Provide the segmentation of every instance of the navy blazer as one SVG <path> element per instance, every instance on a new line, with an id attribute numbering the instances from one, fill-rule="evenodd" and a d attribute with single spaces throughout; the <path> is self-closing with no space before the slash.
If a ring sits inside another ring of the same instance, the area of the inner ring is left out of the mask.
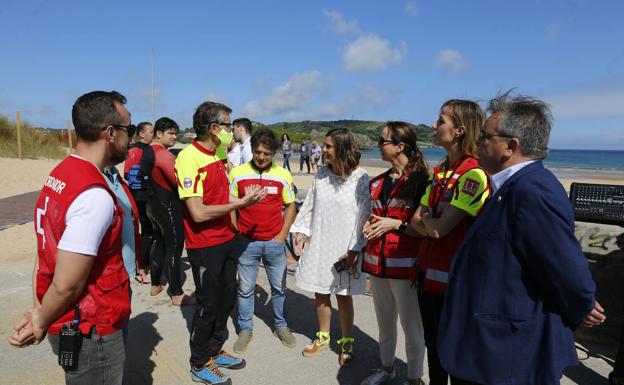
<path id="1" fill-rule="evenodd" d="M 595 287 L 587 261 L 574 234 L 574 215 L 565 191 L 554 175 L 544 168 L 540 160 L 524 167 L 509 178 L 486 204 L 467 234 L 454 257 L 449 276 L 449 282 L 439 326 L 438 350 L 442 366 L 453 376 L 483 384 L 538 385 L 559 384 L 564 368 L 578 363 L 572 331 L 594 307 Z"/>

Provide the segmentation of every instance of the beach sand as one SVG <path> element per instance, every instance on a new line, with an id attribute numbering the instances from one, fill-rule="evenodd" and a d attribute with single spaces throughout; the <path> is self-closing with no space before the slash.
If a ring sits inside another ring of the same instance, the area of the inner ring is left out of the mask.
<path id="1" fill-rule="evenodd" d="M 40 189 L 49 173 L 60 160 L 38 159 L 25 159 L 21 160 L 14 158 L 0 158 L 0 199 L 15 195 Z M 566 169 L 552 170 L 558 177 L 565 189 L 569 191 L 570 183 L 575 182 L 606 184 L 624 184 L 624 172 L 611 172 L 607 173 L 599 171 Z M 379 160 L 366 159 L 361 162 L 361 167 L 365 168 L 371 177 L 377 176 L 391 166 Z M 311 185 L 314 178 L 314 173 L 298 172 L 293 166 L 293 180 L 297 188 L 307 190 Z M 276 156 L 276 162 L 281 165 L 281 159 Z M 121 164 L 117 167 L 121 170 L 123 165 Z"/>

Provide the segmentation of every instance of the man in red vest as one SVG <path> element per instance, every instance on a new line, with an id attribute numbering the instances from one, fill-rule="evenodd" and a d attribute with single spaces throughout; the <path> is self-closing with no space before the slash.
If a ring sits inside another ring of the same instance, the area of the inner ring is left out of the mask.
<path id="1" fill-rule="evenodd" d="M 13 346 L 23 347 L 41 342 L 47 334 L 54 353 L 60 356 L 59 363 L 65 370 L 66 384 L 122 384 L 125 357 L 122 328 L 130 312 L 129 285 L 128 276 L 124 268 L 121 251 L 121 240 L 123 211 L 101 172 L 105 168 L 118 164 L 127 158 L 129 139 L 136 129 L 130 122 L 130 114 L 124 106 L 127 98 L 116 92 L 95 91 L 79 97 L 72 108 L 72 117 L 78 140 L 75 153 L 61 162 L 47 177 L 35 207 L 34 216 L 38 250 L 38 255 L 33 276 L 33 308 L 29 310 L 15 327 L 9 341 Z"/>

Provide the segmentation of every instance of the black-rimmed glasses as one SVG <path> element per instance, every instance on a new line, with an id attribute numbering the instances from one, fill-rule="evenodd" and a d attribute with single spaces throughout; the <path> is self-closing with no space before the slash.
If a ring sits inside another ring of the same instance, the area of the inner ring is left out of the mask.
<path id="1" fill-rule="evenodd" d="M 218 125 L 220 126 L 224 126 L 229 129 L 232 130 L 233 126 L 232 123 L 219 122 L 217 121 L 218 122 L 213 122 L 213 123 Z"/>
<path id="2" fill-rule="evenodd" d="M 489 140 L 493 137 L 501 137 L 509 139 L 514 138 L 514 136 L 505 134 L 490 134 L 483 130 L 481 130 L 478 139 L 479 141 L 483 141 L 485 139 Z"/>
<path id="3" fill-rule="evenodd" d="M 377 144 L 380 148 L 381 147 L 387 144 L 394 143 L 392 140 L 388 140 L 380 136 L 378 139 Z"/>

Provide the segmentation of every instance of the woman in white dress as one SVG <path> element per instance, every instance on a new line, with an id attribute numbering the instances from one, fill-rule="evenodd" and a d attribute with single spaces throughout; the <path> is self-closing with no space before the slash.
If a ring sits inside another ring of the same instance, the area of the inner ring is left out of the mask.
<path id="1" fill-rule="evenodd" d="M 301 288 L 315 293 L 316 309 L 319 330 L 316 334 L 317 338 L 304 348 L 303 355 L 309 357 L 327 349 L 330 344 L 331 294 L 336 294 L 341 325 L 342 337 L 337 341 L 341 348 L 339 362 L 342 367 L 349 364 L 353 358 L 353 342 L 352 329 L 354 316 L 352 296 L 365 293 L 366 279 L 358 262 L 362 250 L 367 242 L 362 233 L 363 226 L 370 214 L 371 206 L 369 191 L 370 178 L 364 169 L 358 167 L 360 155 L 355 139 L 348 129 L 335 129 L 328 132 L 325 138 L 323 153 L 327 166 L 322 167 L 318 172 L 295 221 L 290 231 L 295 234 L 295 250 L 301 257 L 295 277 L 297 286 Z"/>

